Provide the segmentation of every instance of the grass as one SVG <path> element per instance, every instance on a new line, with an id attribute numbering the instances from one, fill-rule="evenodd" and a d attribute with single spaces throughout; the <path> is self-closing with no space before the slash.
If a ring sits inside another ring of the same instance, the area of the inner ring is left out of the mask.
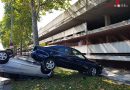
<path id="1" fill-rule="evenodd" d="M 12 82 L 12 88 L 13 86 L 12 90 L 130 90 L 130 86 L 124 85 L 119 85 L 114 82 L 111 80 L 107 79 L 103 77 L 90 77 L 82 75 L 74 71 L 72 71 L 60 68 L 57 68 L 55 71 L 55 73 L 53 77 L 49 79 L 35 79 L 29 80 L 15 81 Z"/>

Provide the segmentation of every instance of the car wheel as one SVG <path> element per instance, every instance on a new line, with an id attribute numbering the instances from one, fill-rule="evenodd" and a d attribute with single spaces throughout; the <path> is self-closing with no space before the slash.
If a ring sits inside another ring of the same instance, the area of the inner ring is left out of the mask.
<path id="1" fill-rule="evenodd" d="M 0 51 L 0 64 L 4 64 L 8 62 L 9 60 L 9 56 L 7 52 L 5 51 Z"/>
<path id="2" fill-rule="evenodd" d="M 44 78 L 49 78 L 53 76 L 53 71 L 51 70 L 45 70 L 43 66 L 41 66 L 41 72 L 44 74 L 46 74 L 46 77 Z"/>
<path id="3" fill-rule="evenodd" d="M 53 59 L 49 58 L 48 59 L 44 61 L 41 63 L 44 68 L 45 71 L 52 70 L 55 68 L 55 63 Z"/>
<path id="4" fill-rule="evenodd" d="M 94 67 L 90 68 L 88 71 L 88 75 L 91 76 L 96 76 L 97 74 L 97 69 Z"/>

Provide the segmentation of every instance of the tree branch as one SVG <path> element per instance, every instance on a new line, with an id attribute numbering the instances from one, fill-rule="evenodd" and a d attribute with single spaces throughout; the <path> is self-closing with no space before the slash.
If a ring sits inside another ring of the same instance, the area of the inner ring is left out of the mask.
<path id="1" fill-rule="evenodd" d="M 38 18 L 40 10 L 40 0 L 37 0 L 38 4 L 38 8 L 37 6 L 38 9 L 36 11 L 36 18 Z"/>

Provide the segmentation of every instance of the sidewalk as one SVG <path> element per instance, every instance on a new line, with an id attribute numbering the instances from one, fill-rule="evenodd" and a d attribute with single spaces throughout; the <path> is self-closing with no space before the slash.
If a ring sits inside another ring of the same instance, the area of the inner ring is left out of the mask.
<path id="1" fill-rule="evenodd" d="M 0 90 L 11 90 L 11 83 L 10 79 L 5 78 L 1 77 L 0 78 Z"/>
<path id="2" fill-rule="evenodd" d="M 127 70 L 120 69 L 108 68 L 104 68 L 103 71 L 102 75 L 110 79 L 115 81 L 119 84 L 123 84 L 130 85 L 130 69 L 129 71 Z"/>

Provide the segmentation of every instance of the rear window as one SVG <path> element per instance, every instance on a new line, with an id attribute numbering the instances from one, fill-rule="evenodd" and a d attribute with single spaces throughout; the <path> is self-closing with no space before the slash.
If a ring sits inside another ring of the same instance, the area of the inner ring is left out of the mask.
<path id="1" fill-rule="evenodd" d="M 43 48 L 39 46 L 35 46 L 33 49 L 33 51 Z"/>

